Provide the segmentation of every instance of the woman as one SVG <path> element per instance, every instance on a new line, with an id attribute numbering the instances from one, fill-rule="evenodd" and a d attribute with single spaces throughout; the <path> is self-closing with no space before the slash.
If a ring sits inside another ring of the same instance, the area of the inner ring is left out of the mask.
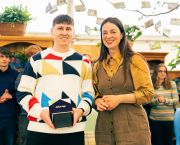
<path id="1" fill-rule="evenodd" d="M 159 64 L 155 69 L 153 75 L 152 74 L 152 79 L 155 90 L 155 94 L 154 98 L 151 103 L 152 107 L 151 106 L 150 117 L 151 123 L 152 137 L 152 141 L 153 145 L 173 145 L 174 127 L 173 123 L 174 119 L 174 110 L 179 98 L 178 97 L 177 89 L 176 84 L 174 81 L 170 81 L 167 70 L 166 66 L 163 64 Z"/>
<path id="2" fill-rule="evenodd" d="M 142 106 L 142 104 L 152 101 L 151 100 L 154 92 L 147 63 L 145 61 L 143 57 L 139 54 L 134 52 L 129 45 L 123 25 L 119 19 L 111 17 L 109 17 L 102 22 L 100 30 L 101 32 L 101 49 L 100 56 L 98 61 L 94 67 L 94 86 L 96 93 L 95 105 L 98 112 L 98 117 L 97 117 L 95 133 L 96 145 L 151 145 L 150 137 L 150 133 L 148 121 L 147 116 Z"/>

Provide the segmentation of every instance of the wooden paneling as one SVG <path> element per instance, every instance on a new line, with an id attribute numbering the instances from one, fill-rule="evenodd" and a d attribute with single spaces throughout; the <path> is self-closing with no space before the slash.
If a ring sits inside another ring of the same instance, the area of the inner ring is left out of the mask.
<path id="1" fill-rule="evenodd" d="M 53 45 L 53 41 L 52 37 L 48 37 L 36 36 L 0 36 L 0 46 L 3 46 L 14 43 L 19 43 L 23 42 L 24 43 L 30 43 L 39 45 L 39 46 L 44 48 L 51 47 Z"/>

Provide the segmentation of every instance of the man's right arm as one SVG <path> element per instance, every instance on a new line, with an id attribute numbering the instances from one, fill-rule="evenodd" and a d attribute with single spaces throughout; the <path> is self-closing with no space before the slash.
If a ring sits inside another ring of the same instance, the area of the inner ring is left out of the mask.
<path id="1" fill-rule="evenodd" d="M 23 109 L 25 109 L 28 114 L 28 116 L 29 120 L 33 120 L 36 121 L 40 119 L 40 114 L 42 110 L 42 109 L 37 98 L 34 95 L 35 90 L 37 81 L 37 75 L 36 70 L 37 70 L 35 61 L 31 58 L 30 62 L 27 63 L 25 67 L 24 71 L 21 77 L 17 90 L 17 95 L 16 93 L 17 99 L 20 105 L 22 105 Z"/>

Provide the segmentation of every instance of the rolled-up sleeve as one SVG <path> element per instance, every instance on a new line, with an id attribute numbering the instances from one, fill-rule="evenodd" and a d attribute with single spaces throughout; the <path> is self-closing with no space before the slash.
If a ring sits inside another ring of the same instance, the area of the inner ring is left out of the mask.
<path id="1" fill-rule="evenodd" d="M 138 104 L 142 104 L 150 102 L 152 99 L 154 94 L 154 90 L 152 82 L 148 65 L 145 59 L 139 54 L 137 54 L 132 57 L 132 63 L 130 64 L 130 68 L 133 81 L 135 90 L 134 93 L 136 99 L 136 103 Z"/>

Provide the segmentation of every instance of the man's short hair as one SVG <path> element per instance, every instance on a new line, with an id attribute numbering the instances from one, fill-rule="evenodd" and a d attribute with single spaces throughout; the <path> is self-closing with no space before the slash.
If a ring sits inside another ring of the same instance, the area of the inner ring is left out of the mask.
<path id="1" fill-rule="evenodd" d="M 0 47 L 0 53 L 6 56 L 6 57 L 10 57 L 11 59 L 11 53 L 9 48 L 5 47 Z"/>
<path id="2" fill-rule="evenodd" d="M 60 15 L 59 15 L 54 18 L 52 26 L 54 27 L 56 24 L 68 24 L 74 26 L 74 22 L 73 18 L 65 14 L 63 15 L 64 14 Z"/>

